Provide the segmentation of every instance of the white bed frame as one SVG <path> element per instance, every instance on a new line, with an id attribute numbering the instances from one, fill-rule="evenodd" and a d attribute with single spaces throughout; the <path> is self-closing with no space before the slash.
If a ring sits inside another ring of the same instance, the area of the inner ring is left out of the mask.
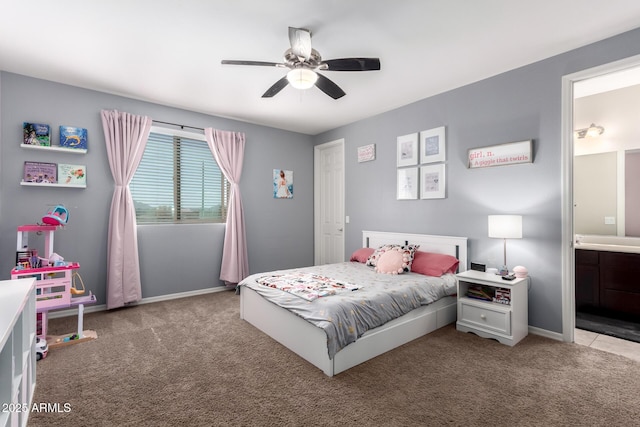
<path id="1" fill-rule="evenodd" d="M 328 376 L 332 376 L 451 323 L 457 321 L 456 297 L 447 297 L 427 306 L 423 306 L 366 333 L 355 342 L 350 344 L 338 352 L 333 359 L 329 359 L 328 354 L 326 332 L 291 312 L 264 299 L 250 288 L 242 287 L 240 294 L 240 317 L 320 369 Z M 467 266 L 467 237 L 457 237 L 384 232 L 363 231 L 363 247 L 376 248 L 384 244 L 419 244 L 422 251 L 450 254 L 460 259 L 459 272 L 465 271 Z"/>

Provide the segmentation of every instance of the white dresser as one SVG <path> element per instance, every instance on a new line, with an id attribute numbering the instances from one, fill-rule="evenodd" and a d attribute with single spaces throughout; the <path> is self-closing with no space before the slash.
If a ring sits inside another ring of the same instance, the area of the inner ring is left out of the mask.
<path id="1" fill-rule="evenodd" d="M 15 426 L 26 426 L 33 397 L 36 380 L 36 357 L 35 352 L 36 330 L 36 309 L 35 278 L 24 278 L 26 279 L 0 281 L 0 427 Z"/>

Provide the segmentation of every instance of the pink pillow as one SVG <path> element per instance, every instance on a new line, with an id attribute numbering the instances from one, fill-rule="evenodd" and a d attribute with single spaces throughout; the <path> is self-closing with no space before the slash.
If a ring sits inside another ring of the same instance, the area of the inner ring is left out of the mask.
<path id="1" fill-rule="evenodd" d="M 365 263 L 369 257 L 375 250 L 376 249 L 363 247 L 353 252 L 351 256 L 350 261 L 355 262 Z"/>
<path id="2" fill-rule="evenodd" d="M 416 250 L 413 262 L 411 266 L 411 271 L 417 273 L 425 275 L 439 277 L 446 273 L 455 273 L 459 264 L 459 260 L 453 256 L 449 255 L 426 252 Z"/>
<path id="3" fill-rule="evenodd" d="M 409 255 L 403 250 L 399 248 L 386 251 L 380 255 L 376 264 L 375 271 L 379 273 L 390 274 L 403 274 L 410 260 Z"/>

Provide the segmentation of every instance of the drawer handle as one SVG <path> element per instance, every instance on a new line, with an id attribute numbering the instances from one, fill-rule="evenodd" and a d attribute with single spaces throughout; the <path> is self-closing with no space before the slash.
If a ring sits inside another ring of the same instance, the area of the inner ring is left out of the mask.
<path id="1" fill-rule="evenodd" d="M 480 318 L 483 320 L 486 320 L 486 315 L 484 314 L 480 314 Z"/>

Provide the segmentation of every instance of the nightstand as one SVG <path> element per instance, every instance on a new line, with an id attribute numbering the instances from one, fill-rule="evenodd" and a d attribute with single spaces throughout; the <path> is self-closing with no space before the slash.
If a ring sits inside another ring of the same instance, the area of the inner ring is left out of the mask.
<path id="1" fill-rule="evenodd" d="M 517 278 L 511 281 L 504 280 L 499 275 L 471 270 L 457 274 L 458 281 L 457 298 L 457 330 L 464 332 L 472 332 L 482 337 L 495 339 L 506 345 L 513 346 L 528 335 L 528 278 Z M 484 295 L 493 298 L 497 296 L 497 302 L 482 299 Z"/>

